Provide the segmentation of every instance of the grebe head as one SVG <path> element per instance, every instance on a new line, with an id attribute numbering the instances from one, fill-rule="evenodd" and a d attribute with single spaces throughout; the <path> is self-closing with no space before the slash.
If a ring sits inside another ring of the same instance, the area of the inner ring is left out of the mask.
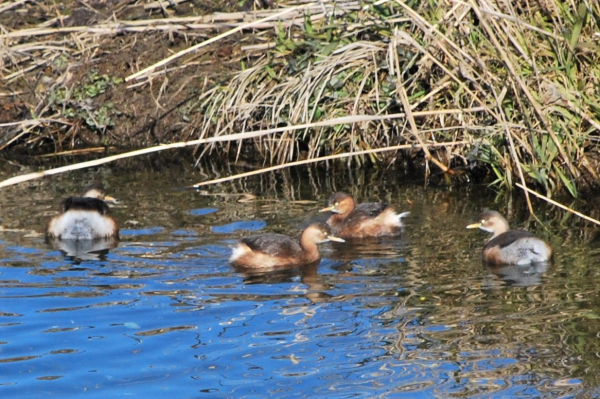
<path id="1" fill-rule="evenodd" d="M 329 206 L 320 210 L 319 212 L 330 212 L 338 214 L 343 214 L 351 212 L 355 207 L 355 202 L 353 198 L 349 195 L 343 192 L 335 192 L 329 199 L 328 204 Z"/>
<path id="2" fill-rule="evenodd" d="M 111 202 L 117 204 L 119 201 L 113 197 L 106 195 L 106 191 L 102 184 L 98 183 L 92 183 L 84 188 L 81 196 L 84 197 L 96 198 L 107 202 Z"/>
<path id="3" fill-rule="evenodd" d="M 468 229 L 479 228 L 487 232 L 492 233 L 494 237 L 495 237 L 505 232 L 509 231 L 509 225 L 507 221 L 499 212 L 491 210 L 486 210 L 479 215 L 478 222 L 471 224 L 467 226 Z"/>
<path id="4" fill-rule="evenodd" d="M 335 236 L 330 233 L 330 228 L 326 224 L 322 223 L 314 223 L 306 228 L 303 232 L 301 238 L 301 243 L 311 243 L 318 244 L 323 243 L 328 241 L 345 242 L 345 240 Z"/>

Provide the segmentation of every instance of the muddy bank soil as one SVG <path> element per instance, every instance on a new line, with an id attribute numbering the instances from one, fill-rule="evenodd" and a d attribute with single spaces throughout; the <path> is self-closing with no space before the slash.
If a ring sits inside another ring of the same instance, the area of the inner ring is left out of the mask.
<path id="1" fill-rule="evenodd" d="M 0 39 L 2 51 L 0 98 L 0 152 L 4 154 L 42 154 L 94 147 L 115 148 L 132 148 L 196 138 L 199 117 L 193 109 L 202 93 L 219 82 L 223 82 L 244 63 L 248 65 L 253 60 L 246 55 L 242 60 L 240 46 L 253 40 L 250 34 L 238 34 L 188 55 L 144 82 L 124 81 L 125 77 L 221 32 L 226 29 L 197 29 L 174 32 L 141 31 L 116 34 L 90 33 L 90 29 L 109 22 L 122 21 L 163 21 L 169 18 L 194 17 L 221 12 L 247 11 L 248 6 L 236 1 L 201 0 L 168 2 L 156 3 L 108 0 L 77 1 L 24 3 L 8 8 L 0 6 L 0 24 L 4 31 L 14 35 Z M 76 32 L 41 33 L 41 29 L 65 28 L 78 27 Z M 32 121 L 28 126 L 17 122 Z M 42 124 L 33 122 L 43 120 Z"/>

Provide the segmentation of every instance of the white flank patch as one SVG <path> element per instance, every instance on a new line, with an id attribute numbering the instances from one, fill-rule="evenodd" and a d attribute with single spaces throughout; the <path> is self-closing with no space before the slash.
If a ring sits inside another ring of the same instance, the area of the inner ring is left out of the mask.
<path id="1" fill-rule="evenodd" d="M 235 246 L 229 259 L 230 262 L 234 262 L 238 260 L 240 257 L 247 253 L 249 249 L 246 245 L 240 244 L 236 246 Z"/>
<path id="2" fill-rule="evenodd" d="M 406 212 L 399 214 L 399 215 L 392 211 L 388 211 L 390 210 L 384 212 L 384 217 L 383 222 L 385 225 L 402 227 L 403 225 L 401 219 L 409 215 L 410 213 L 411 212 Z"/>
<path id="3" fill-rule="evenodd" d="M 48 231 L 53 235 L 62 239 L 91 239 L 111 236 L 114 232 L 114 224 L 112 220 L 101 215 L 96 212 L 77 210 L 71 210 L 52 220 Z"/>

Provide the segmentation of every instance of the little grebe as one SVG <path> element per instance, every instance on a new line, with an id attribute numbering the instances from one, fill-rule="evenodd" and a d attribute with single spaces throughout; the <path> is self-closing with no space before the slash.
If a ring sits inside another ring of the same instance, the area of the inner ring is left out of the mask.
<path id="1" fill-rule="evenodd" d="M 47 237 L 56 239 L 71 240 L 88 240 L 100 238 L 114 237 L 118 237 L 118 228 L 116 222 L 110 215 L 110 209 L 105 201 L 117 202 L 114 198 L 107 196 L 102 185 L 95 183 L 86 187 L 81 197 L 70 197 L 64 200 L 61 205 L 61 214 L 54 217 L 49 221 L 47 229 Z"/>
<path id="2" fill-rule="evenodd" d="M 479 228 L 493 234 L 492 238 L 485 243 L 482 253 L 483 260 L 487 263 L 496 265 L 503 264 L 508 264 L 525 265 L 533 263 L 549 261 L 553 255 L 553 250 L 551 246 L 539 238 L 534 237 L 532 233 L 522 230 L 510 230 L 508 222 L 499 212 L 488 210 L 482 213 L 479 217 L 479 222 L 467 226 L 467 228 Z"/>
<path id="3" fill-rule="evenodd" d="M 299 243 L 286 235 L 278 234 L 262 234 L 242 239 L 233 250 L 230 261 L 233 265 L 248 268 L 269 268 L 291 266 L 298 266 L 312 263 L 319 260 L 320 256 L 317 244 L 329 241 L 333 241 L 344 242 L 341 238 L 336 237 L 329 234 L 329 229 L 324 223 L 315 223 L 307 227 L 302 233 Z"/>
<path id="4" fill-rule="evenodd" d="M 393 207 L 385 203 L 364 203 L 356 205 L 354 199 L 348 194 L 341 192 L 337 192 L 332 195 L 328 201 L 329 206 L 320 210 L 320 212 L 333 212 L 327 222 L 335 235 L 344 238 L 357 238 L 391 236 L 397 236 L 401 234 L 403 225 L 401 219 L 407 216 L 411 212 L 406 212 L 399 214 L 396 213 Z"/>

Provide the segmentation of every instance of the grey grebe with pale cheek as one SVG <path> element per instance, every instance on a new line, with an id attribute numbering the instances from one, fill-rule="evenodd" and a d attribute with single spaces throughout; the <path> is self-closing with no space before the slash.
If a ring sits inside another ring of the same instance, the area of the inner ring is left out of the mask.
<path id="1" fill-rule="evenodd" d="M 532 233 L 522 230 L 510 230 L 507 220 L 499 213 L 495 211 L 489 210 L 483 212 L 479 217 L 479 222 L 467 226 L 467 228 L 479 228 L 485 231 L 493 234 L 492 238 L 485 243 L 482 253 L 483 260 L 490 264 L 508 264 L 525 265 L 533 263 L 550 261 L 553 255 L 553 250 L 551 246 L 544 241 L 535 237 Z"/>

